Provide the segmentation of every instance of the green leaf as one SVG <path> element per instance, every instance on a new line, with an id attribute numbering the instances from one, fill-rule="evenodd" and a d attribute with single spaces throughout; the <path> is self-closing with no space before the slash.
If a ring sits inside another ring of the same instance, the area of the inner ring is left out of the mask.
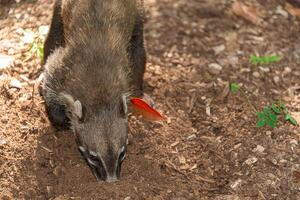
<path id="1" fill-rule="evenodd" d="M 250 58 L 250 62 L 255 65 L 260 64 L 268 64 L 273 62 L 277 62 L 281 60 L 281 58 L 280 57 L 275 55 L 276 56 L 265 56 L 261 57 L 253 56 L 253 54 Z"/>
<path id="2" fill-rule="evenodd" d="M 250 58 L 250 62 L 255 65 L 259 63 L 259 61 L 258 57 L 252 55 Z"/>
<path id="3" fill-rule="evenodd" d="M 277 124 L 277 116 L 273 114 L 271 114 L 270 116 L 269 114 L 270 120 L 267 121 L 267 123 L 270 127 L 275 128 Z"/>
<path id="4" fill-rule="evenodd" d="M 231 83 L 230 86 L 230 91 L 235 94 L 236 93 L 239 91 L 240 87 L 237 83 Z"/>
<path id="5" fill-rule="evenodd" d="M 264 120 L 259 120 L 256 125 L 256 126 L 260 128 L 266 125 L 266 121 Z"/>
<path id="6" fill-rule="evenodd" d="M 263 112 L 267 115 L 269 115 L 271 113 L 271 109 L 268 107 L 264 107 Z"/>
<path id="7" fill-rule="evenodd" d="M 281 111 L 275 103 L 272 103 L 271 107 L 273 111 L 277 114 L 281 114 Z"/>
<path id="8" fill-rule="evenodd" d="M 271 120 L 271 121 L 275 121 L 276 123 L 277 119 L 277 115 L 271 113 L 270 115 L 269 113 L 269 116 Z"/>
<path id="9" fill-rule="evenodd" d="M 43 58 L 44 54 L 44 49 L 43 45 L 39 45 L 38 49 L 37 50 L 37 55 L 41 60 Z"/>
<path id="10" fill-rule="evenodd" d="M 273 128 L 275 128 L 278 120 L 277 115 L 274 114 L 269 107 L 264 107 L 263 112 L 257 112 L 256 114 L 259 119 L 259 122 L 257 123 L 257 127 L 262 127 L 267 124 L 268 125 Z"/>
<path id="11" fill-rule="evenodd" d="M 289 114 L 286 114 L 285 116 L 285 120 L 290 122 L 292 125 L 296 126 L 297 125 L 297 121 Z"/>

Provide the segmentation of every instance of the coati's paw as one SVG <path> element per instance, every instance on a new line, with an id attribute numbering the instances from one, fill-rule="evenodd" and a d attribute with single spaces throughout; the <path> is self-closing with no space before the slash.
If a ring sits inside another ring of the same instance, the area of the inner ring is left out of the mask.
<path id="1" fill-rule="evenodd" d="M 67 117 L 66 112 L 66 107 L 63 105 L 55 104 L 53 104 L 47 107 L 47 109 L 48 117 L 51 123 L 56 129 L 61 130 L 66 130 L 70 129 L 70 119 Z"/>

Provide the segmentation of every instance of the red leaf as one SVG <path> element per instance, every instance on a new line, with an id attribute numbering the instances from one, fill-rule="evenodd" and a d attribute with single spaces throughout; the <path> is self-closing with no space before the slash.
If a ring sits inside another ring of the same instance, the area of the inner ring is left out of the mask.
<path id="1" fill-rule="evenodd" d="M 155 121 L 161 120 L 165 120 L 166 118 L 160 114 L 160 113 L 150 106 L 143 100 L 139 98 L 132 98 L 130 99 L 132 106 L 133 110 L 137 113 L 143 116 L 145 119 Z"/>

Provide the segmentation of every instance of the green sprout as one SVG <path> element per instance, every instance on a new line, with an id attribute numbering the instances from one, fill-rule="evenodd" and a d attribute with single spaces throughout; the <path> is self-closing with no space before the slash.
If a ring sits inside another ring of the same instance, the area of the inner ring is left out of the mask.
<path id="1" fill-rule="evenodd" d="M 278 56 L 274 55 L 275 56 L 265 56 L 261 57 L 253 56 L 250 57 L 250 62 L 255 65 L 262 64 L 267 64 L 280 61 L 282 59 Z"/>
<path id="2" fill-rule="evenodd" d="M 231 83 L 230 86 L 230 91 L 235 94 L 239 91 L 240 87 L 237 83 Z"/>
<path id="3" fill-rule="evenodd" d="M 36 41 L 30 44 L 30 52 L 31 52 L 41 59 L 43 58 L 44 54 L 44 48 L 43 46 L 44 42 L 39 40 L 37 41 Z"/>
<path id="4" fill-rule="evenodd" d="M 263 127 L 267 125 L 271 127 L 271 128 L 275 128 L 277 125 L 278 119 L 282 119 L 281 118 L 295 126 L 297 125 L 297 122 L 291 115 L 285 104 L 279 101 L 274 102 L 269 106 L 264 107 L 262 111 L 260 112 L 250 100 L 246 94 L 240 86 L 236 83 L 231 83 L 230 86 L 230 91 L 235 94 L 239 92 L 245 97 L 249 105 L 251 105 L 256 114 L 258 121 L 256 125 L 258 128 Z"/>
<path id="5" fill-rule="evenodd" d="M 262 127 L 266 125 L 268 125 L 273 128 L 275 128 L 277 124 L 278 119 L 276 114 L 273 112 L 272 111 L 269 107 L 265 107 L 262 112 L 257 112 L 256 115 L 258 118 L 257 127 Z"/>
<path id="6" fill-rule="evenodd" d="M 47 34 L 49 29 L 48 26 L 40 26 L 37 32 L 33 32 L 32 30 L 24 30 L 23 42 L 29 44 L 29 51 L 36 56 L 41 59 L 43 58 L 44 54 L 44 45 L 45 37 Z"/>
<path id="7" fill-rule="evenodd" d="M 256 114 L 258 118 L 257 128 L 258 127 L 262 127 L 266 125 L 269 125 L 270 127 L 275 128 L 278 120 L 277 120 L 279 116 L 284 116 L 284 120 L 289 122 L 290 123 L 295 126 L 297 125 L 297 121 L 293 118 L 284 103 L 280 102 L 276 101 L 278 102 L 274 102 L 269 106 L 265 107 L 262 112 L 257 112 Z"/>

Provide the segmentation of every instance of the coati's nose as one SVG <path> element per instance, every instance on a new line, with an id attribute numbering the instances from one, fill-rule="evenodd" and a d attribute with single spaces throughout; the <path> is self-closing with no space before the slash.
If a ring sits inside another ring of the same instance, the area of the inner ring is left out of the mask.
<path id="1" fill-rule="evenodd" d="M 108 173 L 106 168 L 104 164 L 94 151 L 87 151 L 86 149 L 81 146 L 80 145 L 78 149 L 83 156 L 88 165 L 96 178 L 99 181 L 114 182 L 119 180 L 120 174 L 121 163 L 118 162 L 117 169 L 113 170 L 115 172 L 111 175 L 112 174 Z"/>

